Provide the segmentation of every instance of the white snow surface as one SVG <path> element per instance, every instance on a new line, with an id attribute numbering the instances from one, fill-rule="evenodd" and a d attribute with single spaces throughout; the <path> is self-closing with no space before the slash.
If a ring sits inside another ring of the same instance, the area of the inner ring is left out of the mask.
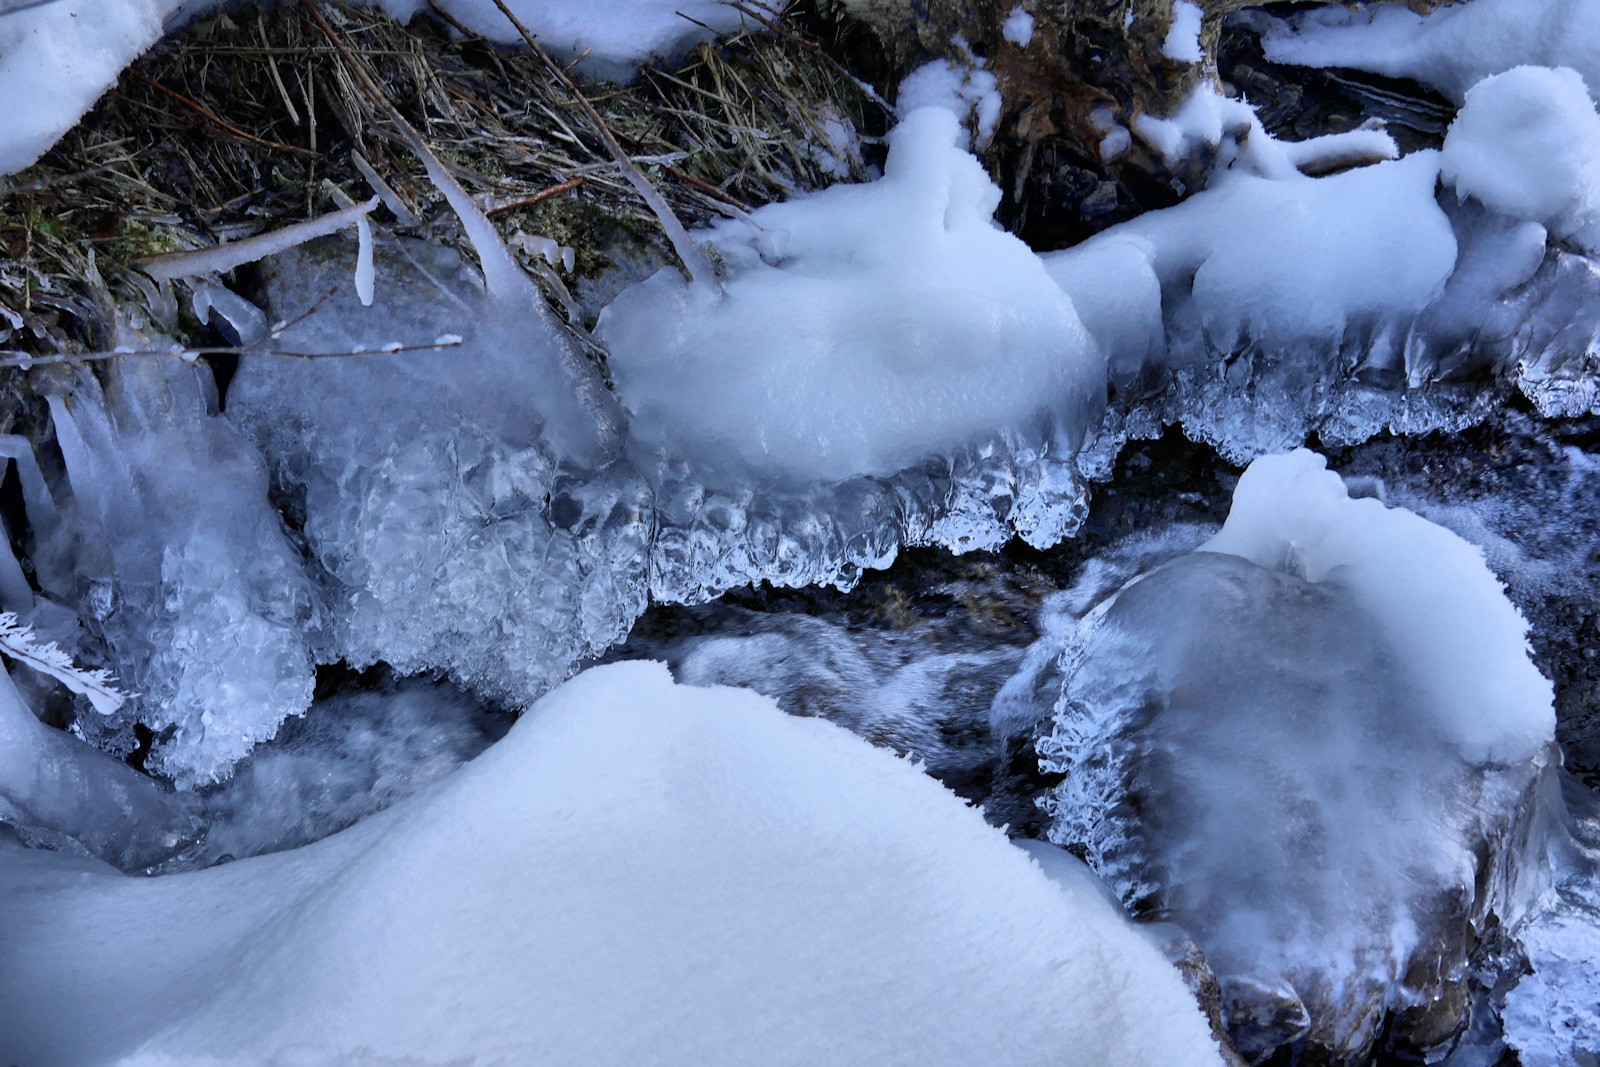
<path id="1" fill-rule="evenodd" d="M 1278 62 L 1320 67 L 1346 67 L 1420 81 L 1459 101 L 1481 79 L 1523 65 L 1574 67 L 1584 79 L 1592 97 L 1600 93 L 1600 0 L 1469 0 L 1442 6 L 1424 16 L 1390 2 L 1347 9 L 1331 5 L 1318 8 L 1291 22 L 1277 24 L 1262 37 L 1268 59 Z"/>
<path id="2" fill-rule="evenodd" d="M 1035 27 L 1035 17 L 1025 9 L 1019 6 L 1011 11 L 1002 25 L 1002 34 L 1005 39 L 1020 48 L 1026 48 L 1031 41 Z"/>
<path id="3" fill-rule="evenodd" d="M 1531 662 L 1526 623 L 1483 560 L 1483 552 L 1455 534 L 1408 511 L 1368 498 L 1353 499 L 1322 457 L 1305 449 L 1288 455 L 1263 457 L 1248 467 L 1235 491 L 1232 509 L 1221 531 L 1199 551 L 1235 555 L 1267 568 L 1296 574 L 1308 582 L 1336 585 L 1369 620 L 1377 636 L 1424 697 L 1431 733 L 1469 762 L 1518 763 L 1536 759 L 1553 738 L 1555 722 L 1550 685 Z"/>
<path id="4" fill-rule="evenodd" d="M 910 765 L 827 723 L 782 715 L 769 700 L 743 690 L 675 687 L 661 664 L 633 663 L 593 669 L 545 698 L 499 743 L 455 775 L 346 831 L 311 846 L 192 873 L 134 880 L 70 856 L 1 846 L 0 1000 L 10 1007 L 0 1046 L 6 1062 L 206 1063 L 246 1055 L 259 1062 L 290 1053 L 322 1062 L 629 1063 L 1068 1063 L 1120 1065 L 1220 1063 L 1202 1016 L 1174 969 L 1086 886 L 1060 885 L 945 789 Z"/>
<path id="5" fill-rule="evenodd" d="M 1053 278 L 1069 293 L 1114 365 L 1142 360 L 1160 335 L 1163 311 L 1188 310 L 1200 330 L 1225 352 L 1246 337 L 1276 344 L 1337 336 L 1359 316 L 1420 310 L 1441 292 L 1456 262 L 1456 240 L 1450 224 L 1434 197 L 1439 154 L 1427 151 L 1317 179 L 1296 175 L 1276 180 L 1233 171 L 1220 174 L 1210 188 L 1169 209 L 1150 212 L 1113 227 L 1077 246 L 1042 257 Z"/>
<path id="6" fill-rule="evenodd" d="M 1569 238 L 1587 250 L 1600 252 L 1600 119 L 1578 73 L 1572 69 L 1523 66 L 1486 78 L 1466 92 L 1464 106 L 1451 124 L 1441 153 L 1441 174 L 1457 191 L 1510 218 L 1543 224 L 1556 236 Z"/>
<path id="7" fill-rule="evenodd" d="M 1202 26 L 1202 11 L 1197 5 L 1186 0 L 1175 0 L 1169 32 L 1163 43 L 1163 53 L 1167 58 L 1183 62 L 1196 63 L 1204 58 L 1200 37 Z"/>
<path id="8" fill-rule="evenodd" d="M 944 108 L 970 127 L 976 135 L 971 142 L 980 150 L 988 144 L 996 128 L 1003 104 L 995 75 L 985 68 L 982 60 L 969 55 L 967 62 L 960 64 L 944 59 L 934 60 L 912 70 L 899 84 L 895 109 L 902 119 L 922 108 Z"/>
<path id="9" fill-rule="evenodd" d="M 0 8 L 0 101 L 27 101 L 27 106 L 10 107 L 0 121 L 0 176 L 30 166 L 88 111 L 124 69 L 172 27 L 219 4 L 220 0 L 60 0 L 9 15 Z M 508 5 L 546 48 L 567 59 L 578 59 L 581 70 L 597 78 L 626 79 L 644 59 L 658 55 L 670 58 L 713 33 L 737 30 L 743 17 L 723 0 L 509 0 Z M 520 35 L 491 0 L 441 0 L 441 7 L 472 30 L 501 43 L 519 43 Z M 404 21 L 428 10 L 427 0 L 363 0 Z"/>
<path id="10" fill-rule="evenodd" d="M 911 112 L 893 132 L 883 179 L 865 185 L 841 185 L 756 211 L 749 222 L 730 222 L 701 235 L 718 249 L 729 269 L 724 293 L 690 286 L 669 269 L 624 293 L 604 312 L 598 332 L 608 347 L 619 395 L 635 417 L 633 431 L 680 454 L 716 464 L 730 454 L 759 470 L 773 470 L 801 479 L 842 479 L 859 474 L 887 474 L 996 430 L 1021 426 L 1041 415 L 1058 415 L 1081 433 L 1084 409 L 1099 401 L 1105 364 L 1069 301 L 1030 249 L 991 221 L 1001 195 L 975 158 L 956 146 L 960 131 L 954 115 L 939 107 Z"/>

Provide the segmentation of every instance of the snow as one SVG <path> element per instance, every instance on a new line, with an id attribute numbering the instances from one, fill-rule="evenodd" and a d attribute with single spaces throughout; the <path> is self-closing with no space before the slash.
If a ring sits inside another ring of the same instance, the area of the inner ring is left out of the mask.
<path id="1" fill-rule="evenodd" d="M 1035 17 L 1022 7 L 1016 7 L 1009 13 L 1002 26 L 1002 32 L 1004 39 L 1020 48 L 1026 48 L 1031 42 L 1035 27 Z"/>
<path id="2" fill-rule="evenodd" d="M 1068 419 L 1099 397 L 1104 365 L 1068 300 L 1029 249 L 990 221 L 1001 194 L 974 158 L 956 147 L 960 127 L 947 110 L 927 107 L 910 113 L 893 132 L 883 179 L 866 185 L 844 185 L 756 211 L 749 222 L 730 222 L 699 236 L 717 248 L 729 272 L 721 295 L 690 288 L 674 271 L 664 271 L 621 295 L 605 312 L 597 332 L 608 348 L 619 395 L 634 417 L 634 433 L 680 454 L 716 463 L 733 456 L 752 467 L 804 479 L 842 480 L 856 474 L 887 474 L 1001 427 L 1019 427 L 1044 413 Z"/>
<path id="3" fill-rule="evenodd" d="M 595 668 L 547 697 L 476 761 L 422 793 L 313 846 L 192 873 L 131 880 L 82 859 L 0 846 L 0 888 L 8 907 L 0 942 L 0 999 L 11 1007 L 0 1050 L 7 1062 L 197 1062 L 240 1055 L 493 1062 L 858 1063 L 1220 1063 L 1203 1018 L 1176 971 L 1086 886 L 1059 885 L 958 799 L 911 766 L 826 723 L 789 717 L 748 691 L 678 687 L 656 663 Z"/>
<path id="4" fill-rule="evenodd" d="M 8 108 L 0 127 L 0 176 L 17 171 L 35 162 L 113 85 L 122 69 L 162 36 L 162 20 L 176 9 L 182 0 L 58 0 L 50 4 L 0 16 L 0 100 L 28 103 Z"/>
<path id="5" fill-rule="evenodd" d="M 1600 95 L 1600 50 L 1593 45 L 1600 37 L 1600 0 L 1474 0 L 1440 7 L 1424 16 L 1396 4 L 1378 4 L 1352 9 L 1321 7 L 1292 22 L 1277 24 L 1262 37 L 1267 57 L 1275 62 L 1321 67 L 1346 67 L 1420 81 L 1459 101 L 1481 79 L 1522 65 L 1565 66 L 1579 71 L 1593 96 Z"/>
<path id="6" fill-rule="evenodd" d="M 1051 798 L 1053 842 L 1081 848 L 1128 904 L 1161 910 L 1195 937 L 1221 980 L 1235 1034 L 1261 1026 L 1275 1044 L 1305 1032 L 1274 1029 L 1302 1009 L 1317 1040 L 1353 1050 L 1375 1031 L 1382 1009 L 1438 994 L 1420 975 L 1440 975 L 1463 924 L 1495 911 L 1509 924 L 1518 919 L 1543 885 L 1542 793 L 1554 758 L 1552 690 L 1530 662 L 1524 623 L 1474 548 L 1441 527 L 1372 499 L 1353 499 L 1319 456 L 1303 451 L 1259 459 L 1242 475 L 1224 528 L 1197 550 L 1143 571 L 1070 625 L 1049 625 L 1045 645 L 1059 671 L 1053 730 L 1039 743 L 1045 769 L 1067 775 Z M 1022 678 L 1008 690 L 1025 694 L 1039 683 Z M 1018 727 L 1015 703 L 996 702 Z"/>
<path id="7" fill-rule="evenodd" d="M 1186 0 L 1175 0 L 1169 32 L 1164 40 L 1162 52 L 1167 58 L 1182 62 L 1199 63 L 1204 57 L 1200 41 L 1202 25 L 1202 11 L 1197 5 Z"/>
<path id="8" fill-rule="evenodd" d="M 996 128 L 1003 104 L 994 74 L 985 68 L 981 59 L 969 56 L 967 63 L 959 64 L 943 59 L 931 61 L 911 71 L 900 83 L 895 110 L 902 121 L 913 113 L 924 108 L 941 108 L 953 114 L 975 132 L 971 146 L 980 150 L 987 146 Z"/>
<path id="9" fill-rule="evenodd" d="M 0 12 L 0 100 L 28 101 L 28 107 L 12 108 L 0 124 L 0 176 L 33 164 L 114 85 L 121 71 L 164 35 L 164 30 L 215 7 L 219 0 L 59 0 L 15 13 Z M 711 35 L 739 30 L 745 19 L 734 7 L 719 0 L 508 0 L 508 6 L 548 49 L 592 77 L 627 81 L 642 61 L 654 57 L 673 58 Z M 521 36 L 492 0 L 441 0 L 440 7 L 473 31 L 499 43 L 520 44 Z M 428 0 L 364 0 L 404 22 L 429 10 Z"/>
<path id="10" fill-rule="evenodd" d="M 1464 106 L 1449 127 L 1441 157 L 1441 176 L 1464 196 L 1471 196 L 1496 212 L 1515 219 L 1540 223 L 1559 237 L 1568 238 L 1588 250 L 1600 252 L 1600 119 L 1579 75 L 1569 68 L 1554 69 L 1524 66 L 1485 79 L 1467 91 Z"/>
<path id="11" fill-rule="evenodd" d="M 1237 171 L 1220 174 L 1210 188 L 1169 209 L 1148 212 L 1072 248 L 1043 256 L 1047 269 L 1080 308 L 1114 365 L 1144 359 L 1166 315 L 1185 314 L 1219 350 L 1230 351 L 1244 338 L 1282 344 L 1337 335 L 1360 316 L 1419 311 L 1441 292 L 1456 262 L 1456 241 L 1450 222 L 1434 200 L 1439 154 L 1427 150 L 1396 160 L 1320 178 L 1296 176 L 1277 181 Z"/>

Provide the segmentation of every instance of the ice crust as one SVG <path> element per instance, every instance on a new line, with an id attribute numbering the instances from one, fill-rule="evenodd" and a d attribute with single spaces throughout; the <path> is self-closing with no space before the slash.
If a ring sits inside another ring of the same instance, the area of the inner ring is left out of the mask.
<path id="1" fill-rule="evenodd" d="M 1305 451 L 1259 459 L 1242 476 L 1226 526 L 1198 549 L 1142 572 L 1098 604 L 1057 607 L 1066 613 L 1011 693 L 1056 690 L 1052 730 L 1039 744 L 1043 766 L 1067 776 L 1050 798 L 1051 841 L 1082 850 L 1128 904 L 1169 914 L 1197 939 L 1223 984 L 1231 1031 L 1247 1055 L 1301 1038 L 1352 1055 L 1371 1042 L 1386 1010 L 1401 1010 L 1464 978 L 1451 948 L 1493 912 L 1509 925 L 1523 916 L 1544 887 L 1554 726 L 1550 687 L 1529 661 L 1524 625 L 1475 549 L 1441 527 L 1372 499 L 1352 499 L 1319 457 Z M 1016 729 L 1017 704 L 996 701 L 1002 728 Z"/>
<path id="2" fill-rule="evenodd" d="M 748 691 L 675 687 L 660 664 L 621 664 L 592 670 L 546 698 L 480 759 L 427 791 L 316 845 L 189 874 L 132 880 L 73 857 L 1 846 L 0 1000 L 12 1007 L 0 1057 L 37 1064 L 115 1060 L 197 1062 L 248 1054 L 482 1062 L 883 1063 L 1221 1063 L 1200 1012 L 1173 967 L 1086 888 L 1055 883 L 999 833 L 917 769 L 829 724 L 790 717 Z M 127 953 L 129 936 L 161 952 Z"/>
<path id="3" fill-rule="evenodd" d="M 1471 0 L 1442 6 L 1424 16 L 1397 3 L 1369 4 L 1347 9 L 1324 6 L 1269 30 L 1262 39 L 1268 58 L 1276 62 L 1322 67 L 1344 67 L 1417 80 L 1459 101 L 1479 80 L 1524 65 L 1571 67 L 1580 73 L 1593 96 L 1600 94 L 1600 51 L 1593 46 L 1600 37 L 1600 0 Z"/>
<path id="4" fill-rule="evenodd" d="M 286 319 L 315 304 L 320 309 L 276 342 L 301 351 L 338 353 L 361 347 L 377 354 L 353 359 L 289 360 L 268 356 L 246 356 L 228 392 L 228 415 L 259 445 L 290 498 L 290 510 L 322 575 L 320 594 L 329 607 L 328 639 L 319 656 L 364 667 L 382 660 L 404 673 L 441 669 L 482 696 L 524 707 L 623 635 L 645 603 L 645 554 L 651 522 L 649 489 L 618 458 L 614 414 L 593 370 L 581 365 L 541 304 L 483 293 L 455 255 L 409 243 L 381 248 L 377 309 L 363 309 L 345 283 L 347 246 L 286 259 L 268 275 L 272 307 Z M 381 355 L 386 343 L 427 345 L 444 332 L 461 337 L 460 347 Z"/>

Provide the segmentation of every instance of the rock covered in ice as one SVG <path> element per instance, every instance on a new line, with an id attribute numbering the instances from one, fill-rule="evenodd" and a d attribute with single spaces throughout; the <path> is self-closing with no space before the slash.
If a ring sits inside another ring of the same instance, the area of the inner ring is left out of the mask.
<path id="1" fill-rule="evenodd" d="M 1368 4 L 1350 8 L 1322 6 L 1271 30 L 1262 38 L 1267 57 L 1275 62 L 1321 67 L 1346 67 L 1421 81 L 1460 101 L 1480 79 L 1524 65 L 1573 67 L 1581 74 L 1592 95 L 1600 94 L 1600 53 L 1593 45 L 1600 37 L 1600 0 L 1472 0 L 1464 3 L 1446 4 L 1424 15 L 1395 3 Z"/>
<path id="2" fill-rule="evenodd" d="M 739 690 L 675 687 L 659 664 L 598 667 L 546 698 L 479 760 L 425 792 L 314 846 L 194 873 L 131 880 L 66 856 L 0 847 L 0 886 L 8 911 L 0 937 L 0 999 L 14 1010 L 0 1040 L 7 1062 L 92 1061 L 140 1053 L 157 1058 L 297 1055 L 531 1062 L 764 1062 L 1201 1064 L 1220 1062 L 1199 1010 L 1171 965 L 1085 887 L 1056 884 L 976 814 L 914 768 L 828 724 L 785 716 L 766 699 Z"/>
<path id="3" fill-rule="evenodd" d="M 1519 67 L 1485 79 L 1467 91 L 1464 105 L 1449 127 L 1441 157 L 1441 176 L 1463 196 L 1470 196 L 1502 215 L 1546 225 L 1556 236 L 1570 239 L 1587 251 L 1600 253 L 1600 119 L 1578 73 L 1569 68 Z"/>
<path id="4" fill-rule="evenodd" d="M 1301 1040 L 1358 1062 L 1388 1013 L 1402 1013 L 1393 1036 L 1429 1048 L 1448 1040 L 1465 1004 L 1465 957 L 1489 913 L 1514 923 L 1540 888 L 1553 727 L 1550 687 L 1530 663 L 1522 621 L 1473 547 L 1415 515 L 1355 498 L 1313 453 L 1259 459 L 1241 478 L 1226 526 L 1200 548 L 1139 575 L 1049 638 L 1041 675 L 1016 691 L 1055 692 L 1052 732 L 1038 743 L 1045 768 L 1066 775 L 1050 799 L 1053 841 L 1082 849 L 1128 903 L 1167 914 L 1195 936 L 1222 981 L 1231 1031 L 1247 1056 Z"/>
<path id="5" fill-rule="evenodd" d="M 998 229 L 991 218 L 1001 195 L 975 158 L 956 146 L 960 127 L 943 107 L 914 110 L 894 129 L 883 179 L 864 185 L 842 185 L 769 207 L 701 235 L 717 249 L 728 272 L 722 291 L 689 285 L 674 271 L 664 271 L 623 294 L 604 311 L 599 328 L 622 401 L 632 413 L 638 445 L 662 448 L 712 470 L 738 460 L 762 478 L 840 481 L 859 475 L 889 475 L 1003 429 L 1027 426 L 1043 413 L 1060 417 L 1063 441 L 1079 435 L 1103 388 L 1103 361 L 1068 300 L 1024 243 Z"/>
<path id="6" fill-rule="evenodd" d="M 117 680 L 134 696 L 116 715 L 80 715 L 78 730 L 109 750 L 131 751 L 133 721 L 146 725 L 156 734 L 146 765 L 185 785 L 220 779 L 259 740 L 272 737 L 285 719 L 303 713 L 311 701 L 314 663 L 312 646 L 319 621 L 310 581 L 269 499 L 267 472 L 259 454 L 231 423 L 215 414 L 214 385 L 205 366 L 172 358 L 131 357 L 111 363 L 105 390 L 84 370 L 48 397 L 72 495 L 59 523 L 44 527 L 36 560 L 40 582 L 58 601 L 72 605 L 104 645 Z"/>
<path id="7" fill-rule="evenodd" d="M 295 351 L 367 355 L 305 360 L 259 355 L 244 356 L 227 397 L 228 415 L 263 448 L 313 558 L 322 570 L 331 633 L 320 656 L 361 666 L 384 661 L 403 673 L 440 669 L 482 695 L 523 707 L 624 634 L 645 603 L 646 546 L 651 527 L 650 492 L 619 458 L 616 414 L 593 369 L 575 353 L 541 304 L 517 295 L 486 295 L 455 254 L 409 242 L 379 247 L 375 307 L 363 308 L 347 284 L 349 245 L 312 246 L 272 261 L 266 271 L 273 314 L 286 319 L 317 309 L 274 343 Z M 426 348 L 444 333 L 461 339 L 456 347 Z M 421 351 L 383 352 L 394 344 L 424 346 Z"/>

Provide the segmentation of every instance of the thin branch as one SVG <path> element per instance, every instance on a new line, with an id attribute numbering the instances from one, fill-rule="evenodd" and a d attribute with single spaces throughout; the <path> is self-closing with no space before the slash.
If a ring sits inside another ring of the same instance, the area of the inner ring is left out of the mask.
<path id="1" fill-rule="evenodd" d="M 541 190 L 531 195 L 496 204 L 486 209 L 484 214 L 491 216 L 508 211 L 532 206 L 558 195 L 576 189 L 583 184 L 584 177 L 577 176 Z"/>

